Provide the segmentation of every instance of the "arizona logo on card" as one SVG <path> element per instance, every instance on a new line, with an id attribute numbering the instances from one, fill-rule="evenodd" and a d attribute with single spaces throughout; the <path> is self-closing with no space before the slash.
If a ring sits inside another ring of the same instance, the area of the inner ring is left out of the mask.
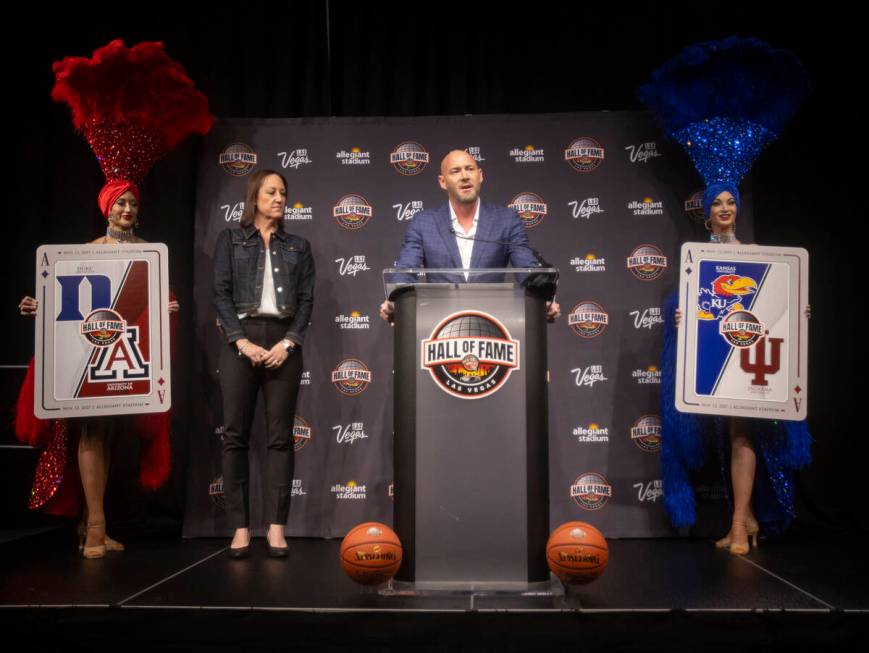
<path id="1" fill-rule="evenodd" d="M 44 246 L 38 251 L 37 274 L 41 309 L 37 325 L 37 349 L 36 364 L 38 377 L 35 408 L 38 416 L 60 417 L 74 415 L 163 412 L 171 405 L 169 382 L 168 286 L 166 282 L 166 249 L 162 244 L 143 244 L 134 246 Z"/>
<path id="2" fill-rule="evenodd" d="M 684 412 L 739 415 L 783 419 L 802 419 L 805 415 L 807 337 L 803 307 L 807 302 L 807 253 L 799 248 L 767 247 L 687 243 L 683 246 L 680 285 L 680 302 L 686 322 L 679 331 L 679 351 L 677 363 L 677 407 Z"/>

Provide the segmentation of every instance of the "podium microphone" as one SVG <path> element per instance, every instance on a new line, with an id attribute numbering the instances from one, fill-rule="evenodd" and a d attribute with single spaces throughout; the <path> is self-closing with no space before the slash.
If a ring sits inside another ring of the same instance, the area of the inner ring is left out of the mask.
<path id="1" fill-rule="evenodd" d="M 559 276 L 557 271 L 553 273 L 537 273 L 529 274 L 522 284 L 526 289 L 547 301 L 553 301 L 556 293 Z M 454 228 L 450 227 L 450 233 L 461 239 L 512 247 L 515 243 L 479 238 L 458 233 Z M 539 252 L 528 244 L 525 245 L 532 254 L 540 267 L 554 268 L 555 266 L 545 260 Z"/>

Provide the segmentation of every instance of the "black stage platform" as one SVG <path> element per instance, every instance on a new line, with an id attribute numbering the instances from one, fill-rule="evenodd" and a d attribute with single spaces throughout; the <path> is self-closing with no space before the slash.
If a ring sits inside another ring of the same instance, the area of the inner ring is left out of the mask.
<path id="1" fill-rule="evenodd" d="M 164 528 L 118 526 L 111 530 L 129 549 L 96 561 L 76 556 L 72 530 L 53 529 L 0 544 L 0 616 L 5 634 L 22 631 L 31 650 L 250 650 L 286 649 L 305 650 L 534 650 L 564 646 L 577 650 L 755 650 L 781 645 L 800 650 L 818 650 L 840 645 L 852 648 L 866 642 L 869 617 L 869 537 L 801 535 L 763 543 L 747 557 L 735 558 L 704 540 L 610 540 L 610 566 L 596 582 L 563 592 L 557 583 L 550 595 L 522 596 L 485 592 L 432 596 L 383 596 L 375 589 L 359 587 L 343 575 L 338 563 L 339 540 L 292 539 L 289 560 L 269 559 L 263 539 L 256 539 L 250 560 L 236 561 L 226 557 L 227 540 L 185 540 Z"/>

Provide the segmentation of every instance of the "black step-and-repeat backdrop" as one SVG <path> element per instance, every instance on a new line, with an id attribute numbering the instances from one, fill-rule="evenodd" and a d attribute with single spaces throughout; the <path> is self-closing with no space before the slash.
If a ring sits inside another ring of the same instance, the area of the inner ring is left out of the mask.
<path id="1" fill-rule="evenodd" d="M 298 536 L 342 537 L 355 523 L 371 520 L 392 523 L 392 328 L 377 317 L 383 295 L 381 270 L 394 264 L 406 228 L 417 212 L 442 205 L 447 198 L 436 182 L 441 158 L 452 149 L 467 150 L 484 170 L 483 198 L 517 208 L 533 246 L 562 271 L 558 298 L 564 315 L 549 327 L 549 371 L 550 524 L 579 519 L 597 525 L 609 538 L 671 535 L 661 501 L 659 391 L 662 299 L 674 288 L 679 243 L 697 234 L 690 221 L 700 218 L 701 182 L 686 156 L 660 132 L 649 115 L 629 111 L 545 115 L 353 119 L 221 120 L 205 139 L 199 171 L 195 261 L 196 332 L 194 414 L 199 415 L 191 443 L 185 536 L 229 535 L 223 512 L 221 466 L 222 420 L 216 368 L 221 341 L 210 300 L 213 252 L 218 233 L 239 223 L 248 173 L 264 168 L 281 169 L 289 185 L 284 228 L 311 241 L 317 268 L 314 313 L 303 350 L 305 371 L 294 426 L 295 460 L 289 533 Z M 259 470 L 265 453 L 261 405 L 250 446 L 252 527 L 262 528 Z M 724 495 L 714 476 L 700 488 L 699 500 L 721 505 Z M 750 200 L 743 196 L 740 233 L 750 230 Z M 346 374 L 347 369 L 367 369 L 368 374 Z"/>

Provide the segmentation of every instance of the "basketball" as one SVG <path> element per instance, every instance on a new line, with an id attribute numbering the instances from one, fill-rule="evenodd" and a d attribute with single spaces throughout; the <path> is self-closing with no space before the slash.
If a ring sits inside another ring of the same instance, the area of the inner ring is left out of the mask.
<path id="1" fill-rule="evenodd" d="M 399 539 L 393 530 L 384 524 L 376 522 L 366 522 L 353 527 L 345 537 L 340 548 L 340 557 L 342 569 L 355 582 L 365 585 L 375 585 L 383 583 L 393 577 L 400 567 L 402 559 L 402 547 Z"/>
<path id="2" fill-rule="evenodd" d="M 547 562 L 551 571 L 565 584 L 579 584 L 591 582 L 602 574 L 608 564 L 608 544 L 602 533 L 594 527 L 584 522 L 572 521 L 563 524 L 555 529 L 550 536 L 546 548 Z"/>

